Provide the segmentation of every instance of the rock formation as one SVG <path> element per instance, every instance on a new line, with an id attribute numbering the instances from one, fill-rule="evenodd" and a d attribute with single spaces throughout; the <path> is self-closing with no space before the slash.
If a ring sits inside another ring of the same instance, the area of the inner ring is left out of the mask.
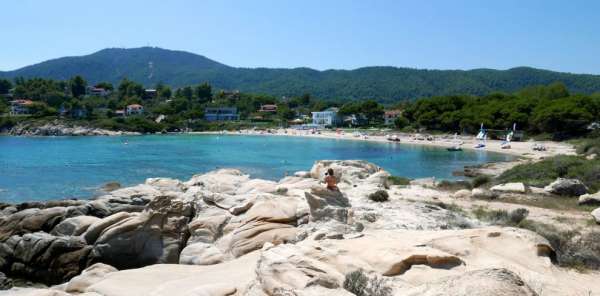
<path id="1" fill-rule="evenodd" d="M 358 289 L 377 295 L 534 295 L 543 288 L 544 295 L 582 294 L 599 286 L 594 279 L 598 273 L 578 274 L 553 266 L 554 250 L 549 242 L 537 234 L 523 229 L 492 227 L 437 205 L 412 201 L 395 193 L 398 188 L 387 183 L 389 174 L 375 165 L 361 161 L 318 161 L 308 173 L 298 173 L 277 182 L 250 178 L 238 170 L 224 169 L 194 176 L 186 182 L 165 178 L 152 178 L 140 185 L 115 190 L 90 201 L 57 201 L 2 206 L 0 217 L 0 271 L 11 277 L 23 277 L 55 286 L 47 288 L 12 288 L 7 295 L 113 296 L 128 295 L 247 295 L 254 296 L 287 295 L 356 295 Z M 323 172 L 331 167 L 340 180 L 338 192 L 325 189 L 322 183 Z M 417 185 L 409 185 L 404 192 L 434 195 L 437 191 Z M 390 193 L 389 200 L 381 202 L 370 201 L 369 194 L 385 189 Z M 462 192 L 457 198 L 482 195 L 474 190 Z M 0 287 L 9 288 L 11 284 L 0 275 Z M 483 191 L 493 197 L 494 191 Z"/>

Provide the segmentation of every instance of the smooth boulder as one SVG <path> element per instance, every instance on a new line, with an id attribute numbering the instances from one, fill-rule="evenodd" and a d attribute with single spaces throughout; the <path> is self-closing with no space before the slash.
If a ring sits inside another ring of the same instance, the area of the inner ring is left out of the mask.
<path id="1" fill-rule="evenodd" d="M 600 192 L 598 192 L 594 194 L 586 194 L 579 196 L 578 203 L 580 205 L 600 205 Z"/>
<path id="2" fill-rule="evenodd" d="M 600 224 L 600 208 L 596 208 L 598 209 L 593 210 L 591 213 L 592 216 L 597 224 Z"/>
<path id="3" fill-rule="evenodd" d="M 559 178 L 544 188 L 546 192 L 562 196 L 579 196 L 587 193 L 588 189 L 581 181 L 577 179 L 572 179 Z"/>
<path id="4" fill-rule="evenodd" d="M 496 185 L 492 187 L 491 188 L 492 191 L 500 193 L 510 193 L 523 194 L 527 192 L 527 188 L 524 184 L 519 182 L 514 182 L 516 183 L 508 183 Z"/>
<path id="5" fill-rule="evenodd" d="M 351 210 L 350 211 L 351 205 L 349 199 L 339 191 L 329 190 L 323 187 L 313 187 L 309 192 L 305 192 L 305 197 L 309 206 L 310 216 L 310 221 L 314 222 L 317 221 L 321 221 L 336 220 L 345 223 L 349 221 Z"/>

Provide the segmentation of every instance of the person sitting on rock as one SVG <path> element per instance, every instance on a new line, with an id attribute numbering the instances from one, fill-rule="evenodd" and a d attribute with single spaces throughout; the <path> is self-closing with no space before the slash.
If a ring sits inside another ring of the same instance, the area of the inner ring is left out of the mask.
<path id="1" fill-rule="evenodd" d="M 337 179 L 334 175 L 334 172 L 332 168 L 329 168 L 326 174 L 325 181 L 325 182 L 327 185 L 327 189 L 334 191 L 339 191 L 338 187 L 337 186 Z"/>

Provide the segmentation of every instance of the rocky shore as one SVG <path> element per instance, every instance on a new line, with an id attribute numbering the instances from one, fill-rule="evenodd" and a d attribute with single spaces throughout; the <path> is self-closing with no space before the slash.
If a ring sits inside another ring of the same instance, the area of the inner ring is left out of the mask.
<path id="1" fill-rule="evenodd" d="M 555 251 L 547 240 L 533 232 L 518 228 L 489 226 L 483 222 L 435 204 L 408 200 L 401 191 L 433 195 L 437 193 L 420 185 L 410 185 L 405 188 L 388 184 L 388 173 L 375 165 L 362 161 L 317 161 L 310 171 L 296 173 L 277 182 L 252 178 L 235 169 L 223 169 L 195 176 L 187 181 L 164 178 L 152 178 L 137 186 L 118 189 L 93 200 L 70 200 L 0 205 L 0 272 L 0 289 L 11 287 L 11 278 L 23 278 L 46 284 L 48 288 L 13 287 L 0 295 L 79 295 L 92 296 L 147 295 L 474 295 L 585 295 L 591 291 L 600 291 L 596 272 L 580 273 L 557 267 L 554 262 Z M 340 181 L 340 192 L 326 190 L 321 182 L 327 168 L 333 168 Z M 377 192 L 386 197 L 378 202 L 368 197 Z"/>
<path id="2" fill-rule="evenodd" d="M 53 123 L 47 123 L 40 125 L 29 123 L 25 123 L 19 124 L 4 132 L 5 134 L 15 136 L 106 136 L 129 135 L 138 135 L 140 133 L 120 131 L 114 131 L 92 127 L 80 126 L 71 126 L 63 123 L 55 122 Z"/>

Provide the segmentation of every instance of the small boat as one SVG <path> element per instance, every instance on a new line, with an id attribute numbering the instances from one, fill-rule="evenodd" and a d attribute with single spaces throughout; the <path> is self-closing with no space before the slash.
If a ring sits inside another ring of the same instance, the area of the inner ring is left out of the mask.
<path id="1" fill-rule="evenodd" d="M 473 147 L 476 148 L 484 148 L 485 146 L 486 145 L 482 143 L 478 143 L 478 144 Z"/>
<path id="2" fill-rule="evenodd" d="M 456 146 L 449 147 L 448 146 L 447 151 L 457 152 L 458 151 L 462 151 L 462 148 L 458 145 L 454 145 Z"/>
<path id="3" fill-rule="evenodd" d="M 387 138 L 387 140 L 395 142 L 399 142 L 400 140 L 400 138 L 396 135 L 389 135 Z"/>

